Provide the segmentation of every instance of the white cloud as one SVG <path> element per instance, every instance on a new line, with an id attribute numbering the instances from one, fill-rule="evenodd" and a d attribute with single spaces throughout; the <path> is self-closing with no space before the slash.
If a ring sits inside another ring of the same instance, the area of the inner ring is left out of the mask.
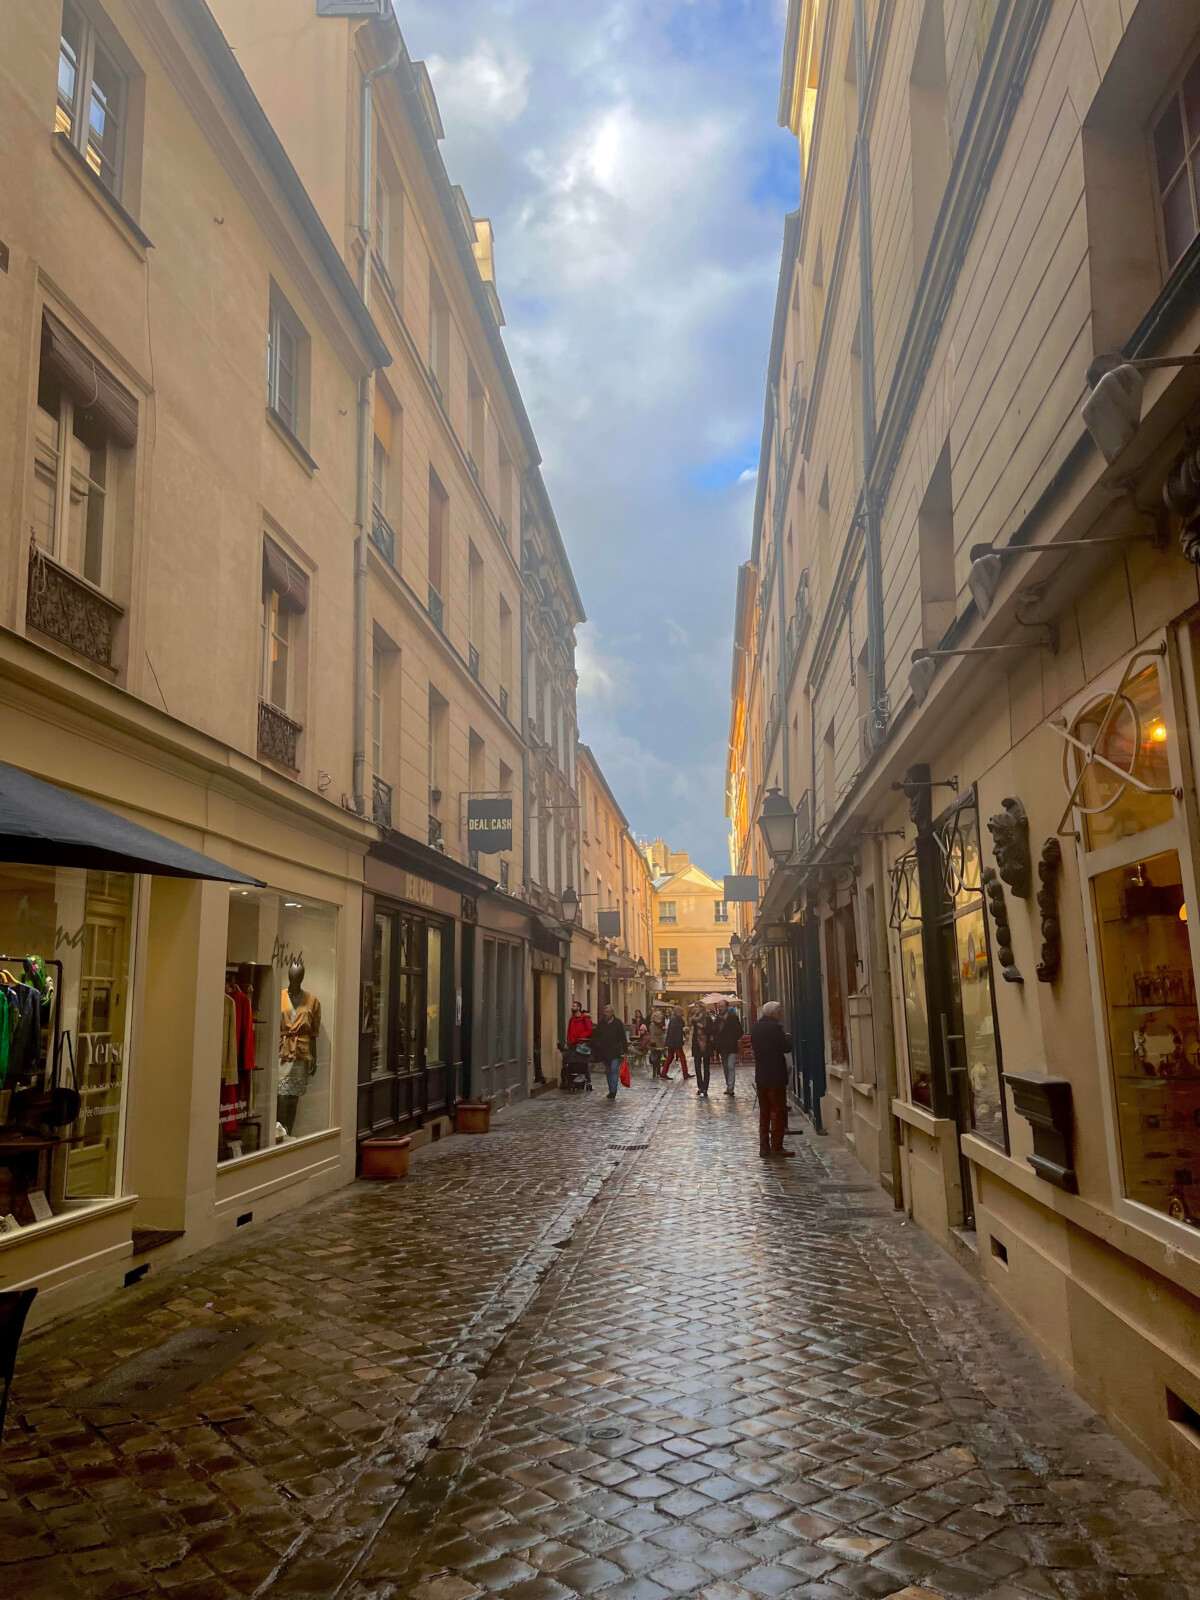
<path id="1" fill-rule="evenodd" d="M 739 475 L 737 482 L 742 485 L 756 484 L 758 476 L 758 468 L 745 468 Z"/>
<path id="2" fill-rule="evenodd" d="M 443 149 L 451 175 L 496 227 L 498 286 L 509 319 L 504 336 L 542 452 L 545 474 L 589 618 L 578 647 L 581 728 L 636 830 L 664 834 L 718 868 L 724 860 L 723 765 L 736 565 L 748 550 L 756 474 L 749 468 L 723 493 L 701 493 L 693 486 L 700 465 L 756 449 L 786 197 L 760 201 L 754 194 L 785 136 L 775 126 L 781 30 L 780 0 L 588 0 L 405 0 L 402 22 L 411 53 L 429 57 L 448 133 Z"/>
<path id="3" fill-rule="evenodd" d="M 484 39 L 467 55 L 453 60 L 433 53 L 427 62 L 444 122 L 471 123 L 490 128 L 516 122 L 528 105 L 529 63 L 515 49 Z"/>

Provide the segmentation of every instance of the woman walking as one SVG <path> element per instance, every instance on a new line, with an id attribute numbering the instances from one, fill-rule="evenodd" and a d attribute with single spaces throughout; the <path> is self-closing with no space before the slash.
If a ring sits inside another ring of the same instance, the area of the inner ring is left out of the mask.
<path id="1" fill-rule="evenodd" d="M 690 1078 L 687 1068 L 687 1058 L 684 1050 L 685 1030 L 684 1012 L 682 1007 L 676 1007 L 667 1024 L 666 1033 L 666 1056 L 659 1075 L 665 1079 L 669 1078 L 670 1068 L 677 1058 L 682 1068 L 682 1075 L 685 1080 Z"/>

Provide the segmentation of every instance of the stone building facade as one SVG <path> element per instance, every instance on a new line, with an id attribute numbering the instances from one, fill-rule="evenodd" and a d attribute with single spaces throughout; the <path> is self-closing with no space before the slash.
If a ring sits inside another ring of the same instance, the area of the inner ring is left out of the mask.
<path id="1" fill-rule="evenodd" d="M 604 1003 L 611 1003 L 618 1015 L 627 1020 L 637 1008 L 646 1013 L 653 990 L 651 910 L 652 890 L 650 870 L 592 750 L 581 742 L 577 754 L 581 862 L 579 922 L 573 933 L 571 954 L 572 998 L 583 1001 L 596 1017 Z"/>
<path id="2" fill-rule="evenodd" d="M 727 798 L 735 869 L 761 875 L 761 901 L 740 913 L 744 983 L 784 1001 L 797 1039 L 795 1092 L 919 1223 L 976 1270 L 1087 1397 L 1188 1496 L 1200 1497 L 1200 1365 L 1194 1335 L 1200 1308 L 1200 1065 L 1195 998 L 1196 688 L 1195 369 L 1114 365 L 1194 353 L 1200 340 L 1200 212 L 1192 163 L 1200 146 L 1200 32 L 1191 7 L 1047 0 L 1019 7 L 950 0 L 839 4 L 794 0 L 789 12 L 779 117 L 798 136 L 803 202 L 785 223 L 751 554 L 739 580 Z M 792 812 L 792 837 L 769 855 L 758 821 Z"/>

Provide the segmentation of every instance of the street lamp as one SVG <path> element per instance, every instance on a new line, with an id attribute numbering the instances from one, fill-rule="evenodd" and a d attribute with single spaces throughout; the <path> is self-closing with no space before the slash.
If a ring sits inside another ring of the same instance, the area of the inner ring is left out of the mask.
<path id="1" fill-rule="evenodd" d="M 742 944 L 742 940 L 735 931 L 730 937 L 729 947 L 732 959 L 735 963 L 739 956 Z"/>
<path id="2" fill-rule="evenodd" d="M 1133 440 L 1140 426 L 1144 387 L 1143 372 L 1160 368 L 1193 366 L 1200 363 L 1200 354 L 1123 360 L 1118 354 L 1098 356 L 1087 370 L 1091 391 L 1082 408 L 1081 414 L 1091 438 L 1111 465 Z"/>
<path id="3" fill-rule="evenodd" d="M 561 897 L 562 903 L 563 921 L 568 922 L 575 922 L 580 906 L 580 897 L 572 885 L 568 885 L 564 890 Z"/>
<path id="4" fill-rule="evenodd" d="M 772 786 L 764 797 L 758 822 L 768 853 L 774 863 L 781 864 L 791 856 L 795 847 L 796 815 L 789 802 L 777 786 Z"/>

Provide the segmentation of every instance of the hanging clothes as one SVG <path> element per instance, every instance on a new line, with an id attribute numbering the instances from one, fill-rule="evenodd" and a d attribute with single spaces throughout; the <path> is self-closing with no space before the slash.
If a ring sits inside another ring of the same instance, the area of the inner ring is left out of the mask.
<path id="1" fill-rule="evenodd" d="M 321 1009 L 319 999 L 307 992 L 302 992 L 298 1002 L 294 1004 L 288 989 L 284 988 L 281 994 L 281 1019 L 279 1049 L 280 1074 L 276 1092 L 283 1096 L 299 1096 L 306 1092 L 309 1082 L 316 1071 L 316 1041 L 321 1025 Z"/>

